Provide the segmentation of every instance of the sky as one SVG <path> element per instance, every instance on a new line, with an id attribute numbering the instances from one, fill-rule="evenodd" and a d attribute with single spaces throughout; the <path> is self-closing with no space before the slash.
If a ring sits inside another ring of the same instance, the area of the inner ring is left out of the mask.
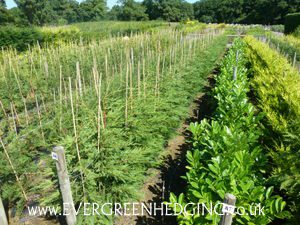
<path id="1" fill-rule="evenodd" d="M 14 1 L 12 0 L 6 0 L 7 7 L 10 8 L 15 7 L 16 5 Z M 110 8 L 117 3 L 118 0 L 107 0 L 108 7 Z M 187 0 L 187 1 L 192 3 L 198 1 L 196 0 Z M 83 0 L 76 0 L 80 2 Z"/>

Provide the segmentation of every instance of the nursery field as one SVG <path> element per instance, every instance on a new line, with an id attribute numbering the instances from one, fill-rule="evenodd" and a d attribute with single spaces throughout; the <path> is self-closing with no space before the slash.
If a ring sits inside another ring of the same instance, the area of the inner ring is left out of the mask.
<path id="1" fill-rule="evenodd" d="M 299 71 L 300 41 L 299 37 L 281 35 L 257 27 L 219 24 L 170 24 L 162 22 L 103 22 L 101 27 L 98 23 L 80 23 L 68 27 L 36 28 L 43 40 L 41 44 L 35 36 L 29 38 L 29 45 L 14 45 L 2 34 L 0 41 L 3 45 L 0 56 L 0 195 L 10 224 L 76 224 L 106 224 L 180 224 L 184 225 L 203 224 L 219 224 L 224 217 L 217 213 L 201 215 L 193 212 L 197 211 L 197 203 L 219 205 L 229 193 L 236 197 L 235 207 L 245 209 L 245 213 L 234 213 L 232 224 L 299 224 L 300 206 L 300 136 L 300 76 Z M 142 218 L 135 215 L 127 223 L 122 215 L 106 213 L 88 216 L 81 207 L 82 203 L 103 205 L 107 203 L 126 203 L 139 201 L 166 203 L 176 213 L 176 204 L 182 205 L 187 212 L 174 217 L 151 215 Z M 165 164 L 170 153 L 166 148 L 168 141 L 179 135 L 184 136 L 185 149 L 172 159 L 179 161 L 176 174 L 164 181 L 162 169 L 173 170 Z M 144 189 L 152 189 L 147 183 L 154 176 L 161 176 L 161 184 L 157 184 L 156 200 L 145 198 Z M 48 211 L 43 215 L 30 215 L 30 207 L 57 207 L 58 213 L 54 216 Z M 188 120 L 190 107 L 200 93 L 208 97 L 200 100 L 193 123 Z M 72 212 L 78 211 L 77 216 L 63 215 L 66 191 L 74 205 Z M 261 204 L 264 213 L 255 214 L 250 206 Z M 63 148 L 66 161 L 61 159 L 57 151 Z M 60 171 L 61 160 L 67 168 Z M 169 180 L 173 180 L 172 185 L 165 185 Z M 223 211 L 220 204 L 215 210 Z M 16 33 L 32 31 L 16 30 Z"/>
<path id="2" fill-rule="evenodd" d="M 180 32 L 170 29 L 151 34 L 145 33 L 134 35 L 129 38 L 116 37 L 99 42 L 95 41 L 88 44 L 70 42 L 59 46 L 42 48 L 36 47 L 21 53 L 10 50 L 1 53 L 1 145 L 3 149 L 1 166 L 5 172 L 1 176 L 3 194 L 2 198 L 9 199 L 11 203 L 18 202 L 22 208 L 25 202 L 38 200 L 40 204 L 59 204 L 61 199 L 57 183 L 55 163 L 50 156 L 53 147 L 59 145 L 65 148 L 67 163 L 73 190 L 74 201 L 104 202 L 108 199 L 113 202 L 123 201 L 137 198 L 139 187 L 142 183 L 148 168 L 158 165 L 165 141 L 172 135 L 184 116 L 187 107 L 193 95 L 205 81 L 205 77 L 213 67 L 215 61 L 224 50 L 227 38 L 218 30 L 196 39 L 188 39 Z M 106 218 L 99 218 L 103 223 Z"/>

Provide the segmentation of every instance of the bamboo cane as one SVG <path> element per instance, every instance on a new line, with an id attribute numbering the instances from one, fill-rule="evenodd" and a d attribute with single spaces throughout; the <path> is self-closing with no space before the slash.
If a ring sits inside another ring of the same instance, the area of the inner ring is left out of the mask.
<path id="1" fill-rule="evenodd" d="M 130 90 L 130 95 L 129 100 L 130 98 L 130 107 L 131 111 L 133 108 L 133 104 L 132 106 L 133 100 L 133 83 L 132 72 L 133 68 L 131 62 L 129 62 L 129 81 L 130 85 L 129 90 L 130 88 L 129 92 Z"/>
<path id="2" fill-rule="evenodd" d="M 157 59 L 156 70 L 156 76 L 155 91 L 155 96 L 158 97 L 159 97 L 159 88 L 160 72 L 160 54 L 159 54 Z"/>
<path id="3" fill-rule="evenodd" d="M 106 53 L 105 58 L 105 73 L 106 83 L 108 87 L 108 58 Z"/>
<path id="4" fill-rule="evenodd" d="M 104 127 L 103 114 L 102 116 L 101 100 L 101 94 L 102 78 L 102 74 L 100 74 L 100 78 L 97 80 L 99 81 L 98 88 L 98 94 L 99 92 L 98 97 L 98 124 L 97 122 L 98 128 L 98 152 L 100 152 L 100 146 L 101 130 L 101 117 L 102 119 L 102 124 Z"/>
<path id="5" fill-rule="evenodd" d="M 44 63 L 45 77 L 48 78 L 49 76 L 49 69 L 47 61 Z"/>
<path id="6" fill-rule="evenodd" d="M 138 83 L 137 81 L 138 85 L 138 98 L 140 98 L 140 85 L 141 81 L 140 72 L 140 60 L 138 60 L 138 69 L 137 67 L 138 71 L 138 74 L 137 72 L 138 76 Z"/>
<path id="7" fill-rule="evenodd" d="M 27 99 L 23 98 L 23 102 L 24 106 L 25 114 L 26 125 L 29 125 L 29 117 L 27 107 L 26 100 Z"/>
<path id="8" fill-rule="evenodd" d="M 126 68 L 126 80 L 125 95 L 125 126 L 127 126 L 128 118 L 128 78 L 129 68 L 128 63 L 127 61 Z"/>
<path id="9" fill-rule="evenodd" d="M 18 87 L 19 91 L 21 97 L 23 97 L 22 89 L 17 75 L 13 67 L 12 70 L 15 77 Z"/>
<path id="10" fill-rule="evenodd" d="M 72 115 L 73 127 L 75 139 L 75 143 L 76 147 L 77 155 L 80 168 L 80 170 L 81 180 L 84 198 L 85 199 L 86 194 L 84 180 L 84 175 L 82 169 L 83 168 L 81 163 L 81 159 L 79 147 L 77 131 L 76 124 L 76 120 L 74 108 L 73 99 L 72 88 L 72 84 L 71 77 L 69 77 L 69 87 L 71 107 Z"/>
<path id="11" fill-rule="evenodd" d="M 142 68 L 143 66 L 142 70 L 143 76 L 143 80 L 144 94 L 144 98 L 146 98 L 146 83 L 145 68 L 145 60 L 143 56 L 142 63 L 143 64 Z"/>
<path id="12" fill-rule="evenodd" d="M 6 118 L 8 118 L 8 116 L 3 105 L 2 101 L 0 99 L 0 106 L 2 109 L 3 113 Z"/>
<path id="13" fill-rule="evenodd" d="M 19 117 L 14 103 L 12 102 L 13 109 L 16 119 L 17 123 L 20 124 L 20 118 Z"/>
<path id="14" fill-rule="evenodd" d="M 44 143 L 46 143 L 45 139 L 45 135 L 44 135 L 42 123 L 41 119 L 41 115 L 40 108 L 38 102 L 37 96 L 35 96 L 36 104 L 37 111 L 38 115 L 39 123 L 42 136 Z"/>
<path id="15" fill-rule="evenodd" d="M 1 144 L 7 159 L 10 165 L 11 169 L 12 169 L 18 184 L 26 201 L 28 200 L 26 193 L 22 185 L 17 173 L 11 160 L 7 150 L 3 142 L 1 136 L 0 138 L 0 142 Z"/>
<path id="16" fill-rule="evenodd" d="M 62 130 L 62 113 L 63 109 L 62 108 L 63 104 L 62 106 L 63 102 L 62 104 L 63 100 L 63 80 L 62 67 L 60 64 L 60 72 L 59 77 L 60 75 L 59 82 L 59 98 L 60 104 L 59 102 L 60 106 L 60 112 L 59 127 L 60 133 Z"/>
<path id="17" fill-rule="evenodd" d="M 18 133 L 17 128 L 17 126 L 15 120 L 14 112 L 13 107 L 11 102 L 10 101 L 11 115 L 13 122 L 14 130 L 17 136 Z"/>
<path id="18" fill-rule="evenodd" d="M 82 86 L 81 79 L 80 66 L 78 61 L 76 64 L 76 69 L 78 84 L 79 96 L 82 97 Z"/>
<path id="19" fill-rule="evenodd" d="M 43 94 L 41 94 L 41 98 L 44 111 L 45 112 L 47 112 L 47 108 L 45 103 Z"/>

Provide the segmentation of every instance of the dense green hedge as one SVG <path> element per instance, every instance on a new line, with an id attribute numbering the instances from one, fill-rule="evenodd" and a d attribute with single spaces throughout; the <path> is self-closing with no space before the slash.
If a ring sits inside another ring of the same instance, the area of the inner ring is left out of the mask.
<path id="1" fill-rule="evenodd" d="M 284 29 L 285 29 L 284 25 L 272 25 L 271 27 L 270 25 L 270 30 L 275 32 L 279 32 L 284 33 Z"/>
<path id="2" fill-rule="evenodd" d="M 27 27 L 5 26 L 0 26 L 0 48 L 6 48 L 11 47 L 15 48 L 19 51 L 23 51 L 27 49 L 31 45 L 38 43 L 42 45 L 46 43 L 50 43 L 54 44 L 59 42 L 71 40 L 80 40 L 80 34 L 79 30 L 72 27 L 63 28 L 48 27 L 50 28 Z"/>
<path id="3" fill-rule="evenodd" d="M 245 40 L 248 46 L 247 57 L 251 66 L 251 74 L 253 74 L 252 83 L 252 88 L 256 97 L 257 105 L 265 116 L 262 123 L 265 128 L 264 135 L 262 142 L 265 146 L 266 152 L 273 162 L 267 170 L 272 174 L 270 181 L 275 187 L 279 187 L 284 196 L 288 206 L 294 217 L 290 219 L 294 222 L 285 224 L 299 224 L 300 218 L 300 161 L 299 163 L 300 154 L 300 77 L 298 72 L 289 64 L 287 60 L 275 50 L 268 48 L 268 46 L 252 37 L 246 37 Z"/>
<path id="4" fill-rule="evenodd" d="M 289 14 L 286 16 L 285 23 L 285 33 L 288 34 L 292 33 L 296 30 L 299 25 L 300 27 L 300 13 L 292 13 L 294 14 Z"/>
<path id="5" fill-rule="evenodd" d="M 40 42 L 43 40 L 43 36 L 41 32 L 40 32 L 35 28 L 30 27 L 26 28 L 23 28 L 11 26 L 4 26 L 0 27 L 0 47 L 8 47 L 10 46 L 15 48 L 20 51 L 25 50 L 28 46 L 38 42 Z"/>
<path id="6" fill-rule="evenodd" d="M 11 47 L 15 48 L 19 51 L 23 51 L 27 49 L 29 45 L 35 44 L 38 42 L 42 46 L 48 43 L 55 44 L 68 41 L 81 41 L 88 42 L 92 40 L 96 40 L 103 39 L 115 36 L 120 36 L 129 35 L 141 32 L 149 31 L 153 31 L 156 29 L 167 25 L 167 23 L 159 21 L 143 22 L 120 22 L 102 21 L 100 22 L 81 23 L 67 26 L 49 27 L 18 27 L 9 25 L 5 26 L 0 26 L 0 48 L 4 48 Z"/>
<path id="7" fill-rule="evenodd" d="M 237 40 L 228 52 L 221 65 L 221 72 L 216 78 L 216 86 L 213 93 L 217 103 L 217 108 L 214 115 L 210 120 L 204 119 L 199 123 L 191 123 L 189 129 L 192 133 L 193 149 L 187 152 L 187 160 L 188 164 L 185 178 L 187 182 L 186 194 L 182 194 L 177 198 L 173 193 L 169 198 L 175 212 L 178 213 L 174 206 L 175 203 L 179 203 L 186 210 L 184 214 L 180 214 L 177 218 L 180 225 L 190 225 L 199 224 L 204 225 L 219 224 L 221 217 L 217 214 L 207 214 L 204 216 L 197 212 L 197 203 L 205 203 L 208 207 L 211 202 L 216 206 L 222 202 L 226 193 L 234 194 L 237 198 L 236 207 L 244 207 L 245 211 L 244 215 L 235 215 L 233 224 L 268 224 L 277 217 L 285 217 L 286 212 L 284 212 L 285 203 L 281 197 L 272 193 L 273 188 L 266 181 L 265 169 L 267 162 L 261 149 L 260 142 L 261 129 L 259 123 L 262 115 L 257 115 L 256 110 L 248 98 L 247 94 L 249 90 L 248 72 L 246 68 L 247 62 L 245 56 L 245 45 L 241 40 Z M 264 206 L 264 215 L 250 216 L 250 205 L 261 204 Z M 237 68 L 235 78 L 233 80 L 234 68 Z"/>
<path id="8" fill-rule="evenodd" d="M 141 21 L 143 22 L 137 21 L 102 21 L 98 22 L 88 22 L 78 23 L 71 25 L 79 29 L 82 34 L 84 39 L 100 39 L 112 37 L 117 36 L 125 36 L 125 35 L 129 36 L 132 34 L 140 33 L 141 32 L 152 31 L 159 28 L 168 26 L 169 24 L 165 22 L 161 21 Z"/>
<path id="9" fill-rule="evenodd" d="M 298 48 L 296 44 L 290 41 L 290 40 L 294 38 L 291 36 L 278 37 L 274 36 L 270 36 L 269 39 L 270 43 L 271 43 L 276 46 L 278 46 L 280 50 L 280 52 L 283 52 L 288 55 L 289 59 L 293 60 L 295 56 L 295 52 L 296 54 L 296 60 L 299 61 L 300 61 L 300 48 Z"/>

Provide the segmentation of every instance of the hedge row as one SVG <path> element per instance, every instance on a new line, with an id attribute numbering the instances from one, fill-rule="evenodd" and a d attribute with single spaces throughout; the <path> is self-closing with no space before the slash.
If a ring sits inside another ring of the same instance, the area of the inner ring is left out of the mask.
<path id="1" fill-rule="evenodd" d="M 68 40 L 72 40 L 79 39 L 80 35 L 79 31 L 73 28 L 60 29 L 54 28 L 46 28 L 26 27 L 2 26 L 0 29 L 0 48 L 6 48 L 11 47 L 16 49 L 19 51 L 24 51 L 30 46 L 38 43 L 42 45 L 46 43 L 55 43 Z"/>
<path id="2" fill-rule="evenodd" d="M 285 23 L 285 33 L 288 34 L 292 33 L 296 30 L 299 25 L 300 27 L 300 13 L 292 13 L 294 14 L 289 14 L 286 16 Z"/>
<path id="3" fill-rule="evenodd" d="M 0 47 L 2 48 L 9 47 L 9 46 L 21 51 L 26 49 L 28 46 L 38 42 L 42 42 L 43 38 L 43 34 L 36 29 L 34 28 L 21 28 L 8 26 L 6 27 L 1 27 L 0 30 Z"/>
<path id="4" fill-rule="evenodd" d="M 207 207 L 211 203 L 215 205 L 222 203 L 226 193 L 234 194 L 237 198 L 236 206 L 245 208 L 245 214 L 241 216 L 235 215 L 233 224 L 268 224 L 277 217 L 285 218 L 288 212 L 284 211 L 285 203 L 280 196 L 272 194 L 273 187 L 268 186 L 265 177 L 267 173 L 263 170 L 266 166 L 266 161 L 260 145 L 259 139 L 261 134 L 261 130 L 259 126 L 260 115 L 257 115 L 254 107 L 248 99 L 247 94 L 249 90 L 249 81 L 248 83 L 245 55 L 245 46 L 239 39 L 234 45 L 228 53 L 222 64 L 221 73 L 216 79 L 216 86 L 214 90 L 214 95 L 218 103 L 217 109 L 211 122 L 206 119 L 202 120 L 200 124 L 196 123 L 190 125 L 190 130 L 193 135 L 193 150 L 187 152 L 187 171 L 185 178 L 188 184 L 186 194 L 181 194 L 178 198 L 173 194 L 171 194 L 170 200 L 176 213 L 180 213 L 175 209 L 175 202 L 188 209 L 185 214 L 180 214 L 177 218 L 180 225 L 187 225 L 200 224 L 204 225 L 219 224 L 221 218 L 217 213 L 203 215 L 192 212 L 197 212 L 197 203 L 204 203 Z M 264 215 L 251 216 L 250 206 L 261 203 L 265 208 Z M 235 80 L 233 75 L 235 70 L 237 67 Z"/>
<path id="5" fill-rule="evenodd" d="M 280 37 L 272 36 L 269 37 L 270 42 L 277 47 L 285 54 L 287 54 L 290 59 L 294 59 L 296 52 L 296 59 L 299 63 L 300 61 L 300 40 L 297 38 L 291 35 L 287 35 L 287 36 Z"/>
<path id="6" fill-rule="evenodd" d="M 93 40 L 105 39 L 110 37 L 130 35 L 133 34 L 146 31 L 154 31 L 158 28 L 167 25 L 167 23 L 157 21 L 151 22 L 121 22 L 101 21 L 103 22 L 98 22 L 80 23 L 72 25 L 55 27 L 26 27 L 4 26 L 0 26 L 0 48 L 6 48 L 11 47 L 15 48 L 19 51 L 24 51 L 31 45 L 38 43 L 41 45 L 47 44 L 48 43 L 55 44 L 67 41 L 80 41 L 89 42 Z"/>
<path id="7" fill-rule="evenodd" d="M 268 170 L 272 175 L 272 181 L 274 185 L 280 187 L 280 191 L 287 197 L 288 205 L 293 214 L 297 215 L 294 220 L 299 222 L 300 202 L 300 164 L 299 160 L 300 156 L 300 78 L 299 74 L 288 62 L 286 58 L 281 55 L 277 51 L 270 48 L 265 44 L 260 42 L 252 37 L 245 37 L 248 48 L 247 55 L 250 64 L 253 77 L 253 85 L 254 93 L 258 102 L 258 106 L 265 115 L 263 125 L 268 129 L 265 129 L 263 141 L 268 154 L 271 158 L 273 163 Z"/>

